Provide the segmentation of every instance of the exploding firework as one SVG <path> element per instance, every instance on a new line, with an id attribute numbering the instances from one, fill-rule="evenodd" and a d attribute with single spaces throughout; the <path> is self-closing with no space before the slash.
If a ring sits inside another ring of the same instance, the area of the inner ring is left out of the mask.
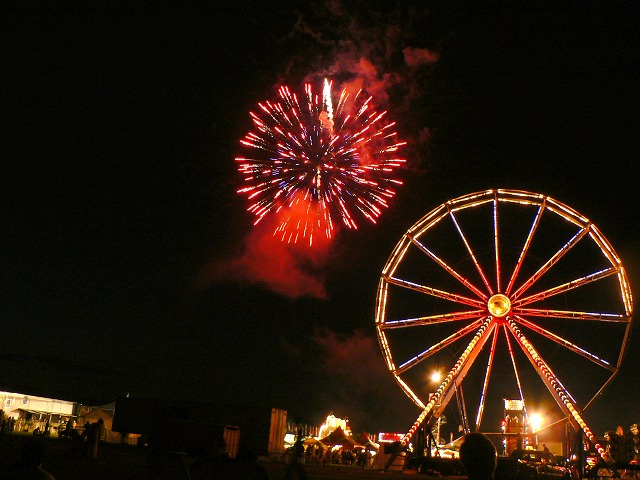
<path id="1" fill-rule="evenodd" d="M 314 94 L 310 84 L 305 85 L 303 102 L 286 85 L 279 88 L 280 101 L 259 103 L 258 113 L 250 112 L 255 130 L 247 134 L 240 142 L 252 150 L 252 156 L 235 158 L 246 185 L 237 192 L 247 195 L 251 202 L 248 211 L 256 215 L 256 224 L 269 214 L 277 215 L 277 226 L 274 233 L 283 241 L 295 243 L 304 238 L 310 245 L 318 237 L 332 238 L 338 223 L 355 230 L 359 217 L 375 223 L 402 182 L 394 177 L 406 161 L 397 155 L 404 142 L 398 141 L 394 122 L 387 121 L 387 111 L 377 112 L 371 98 L 361 90 L 351 94 L 347 89 L 342 90 L 335 109 L 333 105 L 331 83 L 325 80 L 322 95 Z"/>

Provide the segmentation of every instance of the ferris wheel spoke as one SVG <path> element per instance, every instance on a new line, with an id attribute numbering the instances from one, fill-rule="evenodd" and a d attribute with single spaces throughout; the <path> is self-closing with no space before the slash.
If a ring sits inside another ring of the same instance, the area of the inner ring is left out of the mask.
<path id="1" fill-rule="evenodd" d="M 516 380 L 517 388 L 519 393 L 520 399 L 524 401 L 524 396 L 520 379 L 520 377 L 512 346 L 507 327 L 503 323 L 503 328 L 507 344 L 509 354 L 514 371 L 514 375 Z M 526 405 L 523 401 L 523 405 L 524 415 L 526 418 Z"/>
<path id="2" fill-rule="evenodd" d="M 381 326 L 382 330 L 393 329 L 437 324 L 462 320 L 466 320 L 479 317 L 483 314 L 483 310 L 470 310 L 472 311 L 456 312 L 444 314 L 397 320 L 387 320 Z"/>
<path id="3" fill-rule="evenodd" d="M 562 346 L 587 359 L 601 367 L 613 372 L 617 369 L 610 362 L 595 355 L 582 348 L 568 340 L 518 315 L 514 315 L 518 322 L 535 332 Z"/>
<path id="4" fill-rule="evenodd" d="M 472 250 L 462 229 L 457 220 L 453 211 L 449 210 L 449 214 L 473 262 L 485 285 L 491 296 L 494 292 Z"/>
<path id="5" fill-rule="evenodd" d="M 508 297 L 513 287 L 522 265 L 530 247 L 534 235 L 540 222 L 546 203 L 546 199 L 545 197 L 539 207 L 530 229 L 526 240 L 524 244 L 517 262 L 505 292 Z"/>
<path id="6" fill-rule="evenodd" d="M 488 299 L 487 295 L 476 287 L 470 281 L 463 277 L 456 271 L 446 263 L 414 237 L 411 237 L 411 240 L 419 249 L 462 284 L 484 300 Z"/>
<path id="7" fill-rule="evenodd" d="M 543 291 L 527 297 L 522 298 L 513 302 L 513 307 L 518 307 L 542 300 L 555 295 L 567 292 L 607 277 L 614 274 L 617 274 L 619 269 L 616 267 L 611 267 L 571 281 Z"/>
<path id="8" fill-rule="evenodd" d="M 494 192 L 493 209 L 494 231 L 495 260 L 496 266 L 496 279 L 497 291 L 501 293 L 501 275 L 499 250 L 498 217 L 498 193 L 497 191 Z"/>
<path id="9" fill-rule="evenodd" d="M 554 318 L 579 320 L 608 322 L 617 323 L 628 323 L 631 321 L 631 317 L 625 315 L 608 313 L 582 312 L 546 309 L 520 308 L 514 308 L 512 313 L 519 315 L 530 317 Z"/>
<path id="10" fill-rule="evenodd" d="M 394 277 L 387 276 L 383 276 L 383 279 L 388 283 L 415 291 L 436 297 L 480 308 L 484 308 L 484 303 L 464 296 L 421 285 L 405 280 Z"/>
<path id="11" fill-rule="evenodd" d="M 405 372 L 427 358 L 443 349 L 452 343 L 463 337 L 480 326 L 483 320 L 484 319 L 480 319 L 464 327 L 437 343 L 422 352 L 411 359 L 398 366 L 393 373 L 399 375 Z"/>
<path id="12" fill-rule="evenodd" d="M 476 421 L 476 431 L 479 431 L 480 426 L 483 414 L 486 397 L 486 395 L 488 388 L 490 375 L 492 368 L 495 356 L 496 347 L 498 336 L 499 329 L 495 328 L 493 334 L 492 343 L 486 369 L 484 381 L 477 414 Z"/>
<path id="13" fill-rule="evenodd" d="M 586 228 L 582 228 L 562 247 L 532 276 L 512 295 L 512 299 L 517 299 L 553 266 L 590 231 L 588 224 Z"/>

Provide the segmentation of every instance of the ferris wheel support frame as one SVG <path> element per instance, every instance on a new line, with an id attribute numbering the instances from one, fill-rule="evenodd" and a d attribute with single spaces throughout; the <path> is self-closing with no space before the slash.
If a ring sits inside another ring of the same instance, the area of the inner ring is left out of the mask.
<path id="1" fill-rule="evenodd" d="M 605 449 L 600 445 L 597 439 L 582 417 L 580 409 L 548 365 L 522 333 L 511 318 L 498 319 L 491 317 L 487 317 L 461 356 L 435 392 L 430 397 L 429 401 L 410 429 L 403 437 L 397 450 L 387 461 L 385 468 L 389 468 L 393 463 L 399 454 L 411 440 L 413 436 L 423 423 L 431 418 L 438 418 L 447 406 L 458 385 L 463 379 L 485 344 L 491 335 L 497 333 L 496 329 L 503 323 L 516 340 L 539 376 L 571 424 L 575 431 L 581 430 L 593 445 L 603 460 L 607 461 Z M 476 431 L 479 425 L 479 420 L 476 424 Z M 494 335 L 494 343 L 498 335 Z"/>

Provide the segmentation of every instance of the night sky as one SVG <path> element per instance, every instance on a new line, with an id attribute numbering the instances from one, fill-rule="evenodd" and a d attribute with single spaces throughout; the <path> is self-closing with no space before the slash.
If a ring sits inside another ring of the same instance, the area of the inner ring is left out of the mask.
<path id="1" fill-rule="evenodd" d="M 511 188 L 547 194 L 584 214 L 600 228 L 624 260 L 636 296 L 640 295 L 638 200 L 638 79 L 640 6 L 635 2 L 570 2 L 569 7 L 545 2 L 499 2 L 480 5 L 450 1 L 334 2 L 212 2 L 207 6 L 178 2 L 145 2 L 139 5 L 57 2 L 41 9 L 18 4 L 1 6 L 2 82 L 2 225 L 0 389 L 96 404 L 110 402 L 121 395 L 280 407 L 296 420 L 319 424 L 330 411 L 349 418 L 355 431 L 407 431 L 419 413 L 386 371 L 374 329 L 375 296 L 380 272 L 397 241 L 418 219 L 448 199 L 487 188 Z M 398 125 L 408 163 L 401 175 L 404 184 L 376 225 L 361 221 L 357 230 L 342 230 L 328 247 L 310 254 L 263 241 L 264 230 L 254 227 L 246 199 L 236 193 L 241 181 L 233 158 L 243 153 L 239 141 L 251 127 L 249 113 L 259 101 L 274 99 L 281 83 L 301 92 L 304 81 L 317 82 L 326 75 L 337 83 L 359 78 Z M 640 421 L 637 363 L 640 359 L 640 343 L 634 334 L 622 372 L 586 417 L 595 432 Z"/>

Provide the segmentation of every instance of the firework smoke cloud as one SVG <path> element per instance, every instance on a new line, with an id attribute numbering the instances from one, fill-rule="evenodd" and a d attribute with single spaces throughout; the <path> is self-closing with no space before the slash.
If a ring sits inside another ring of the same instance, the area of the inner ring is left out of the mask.
<path id="1" fill-rule="evenodd" d="M 412 110 L 414 102 L 422 95 L 418 73 L 437 61 L 439 55 L 429 48 L 410 44 L 415 20 L 427 15 L 424 11 L 379 11 L 333 2 L 301 6 L 297 20 L 286 37 L 276 39 L 277 47 L 288 55 L 274 95 L 266 94 L 250 115 L 254 126 L 243 139 L 236 163 L 241 179 L 238 191 L 249 203 L 248 209 L 254 216 L 254 228 L 245 240 L 243 253 L 233 261 L 225 260 L 210 270 L 225 273 L 213 277 L 235 278 L 244 282 L 260 284 L 286 297 L 312 296 L 325 299 L 323 272 L 338 231 L 342 228 L 355 229 L 362 222 L 376 222 L 385 209 L 392 208 L 392 200 L 406 172 L 421 174 L 424 156 L 420 149 L 429 139 L 428 128 Z M 269 254 L 263 262 L 254 261 L 264 252 L 264 244 L 269 244 Z M 313 288 L 300 288 L 305 283 Z M 387 21 L 379 22 L 381 14 Z"/>

